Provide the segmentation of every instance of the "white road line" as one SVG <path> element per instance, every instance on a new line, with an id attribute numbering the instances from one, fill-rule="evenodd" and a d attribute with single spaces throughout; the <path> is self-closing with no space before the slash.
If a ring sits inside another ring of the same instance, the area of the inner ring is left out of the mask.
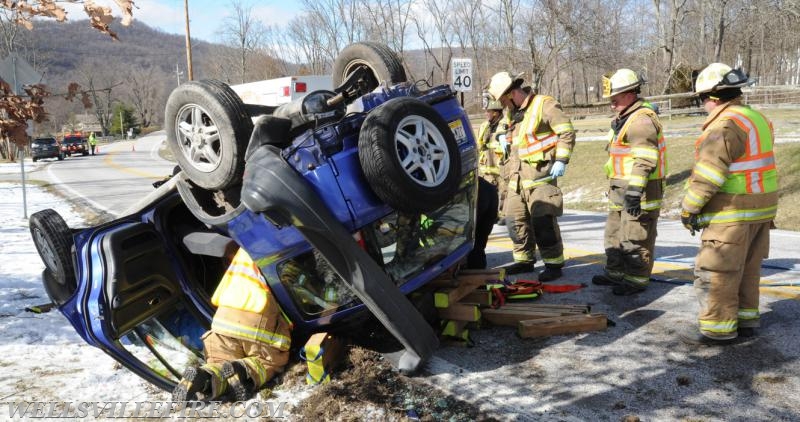
<path id="1" fill-rule="evenodd" d="M 81 194 L 77 191 L 66 184 L 59 178 L 55 174 L 52 170 L 50 165 L 47 168 L 47 172 L 49 176 L 54 182 L 58 184 L 60 188 L 64 189 L 71 193 L 72 195 L 81 199 L 85 201 L 95 208 L 106 212 L 113 215 L 117 215 L 112 210 L 90 199 Z"/>

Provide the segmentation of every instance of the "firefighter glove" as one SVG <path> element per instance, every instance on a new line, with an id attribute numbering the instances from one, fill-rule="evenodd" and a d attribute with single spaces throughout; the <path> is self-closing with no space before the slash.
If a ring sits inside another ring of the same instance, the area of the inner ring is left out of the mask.
<path id="1" fill-rule="evenodd" d="M 684 227 L 688 229 L 693 237 L 697 231 L 698 233 L 701 229 L 700 223 L 698 221 L 698 214 L 689 213 L 688 211 L 682 209 L 681 214 L 681 221 Z"/>
<path id="2" fill-rule="evenodd" d="M 555 161 L 552 166 L 550 170 L 550 174 L 553 178 L 557 178 L 563 176 L 565 172 L 566 166 L 567 165 L 563 162 L 559 161 Z"/>
<path id="3" fill-rule="evenodd" d="M 642 213 L 641 202 L 641 193 L 633 191 L 627 191 L 624 197 L 624 208 L 627 213 L 634 217 L 638 217 Z"/>

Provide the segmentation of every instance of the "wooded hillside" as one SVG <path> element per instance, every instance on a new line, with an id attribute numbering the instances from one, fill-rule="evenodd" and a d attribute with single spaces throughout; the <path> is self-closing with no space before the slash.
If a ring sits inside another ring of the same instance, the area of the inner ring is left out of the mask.
<path id="1" fill-rule="evenodd" d="M 432 84 L 449 82 L 452 57 L 473 58 L 473 92 L 466 95 L 466 105 L 474 109 L 479 104 L 480 91 L 494 72 L 507 69 L 526 72 L 528 81 L 566 105 L 599 102 L 601 74 L 625 66 L 643 74 L 649 82 L 644 89 L 645 95 L 685 92 L 691 88 L 691 72 L 716 61 L 743 67 L 763 85 L 797 85 L 800 78 L 800 2 L 793 0 L 316 0 L 301 0 L 302 13 L 285 24 L 269 26 L 259 21 L 240 0 L 230 1 L 231 17 L 220 20 L 219 44 L 193 42 L 195 79 L 211 77 L 232 83 L 270 78 L 293 73 L 328 74 L 338 52 L 352 42 L 367 40 L 385 43 L 404 56 L 409 73 L 415 80 L 426 79 Z M 184 37 L 148 28 L 145 22 L 134 21 L 132 26 L 115 28 L 121 41 L 113 42 L 81 21 L 64 24 L 38 22 L 33 31 L 17 38 L 14 48 L 46 72 L 47 82 L 57 89 L 69 80 L 94 89 L 112 88 L 97 99 L 107 116 L 112 104 L 123 103 L 136 107 L 142 122 L 158 124 L 165 97 L 185 71 Z M 64 104 L 50 109 L 56 123 L 81 109 L 78 104 Z"/>

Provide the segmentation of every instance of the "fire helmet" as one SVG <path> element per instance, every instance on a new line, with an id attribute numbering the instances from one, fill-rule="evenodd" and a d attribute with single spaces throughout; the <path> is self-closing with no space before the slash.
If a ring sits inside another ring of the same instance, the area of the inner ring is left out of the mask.
<path id="1" fill-rule="evenodd" d="M 633 90 L 638 87 L 644 84 L 645 80 L 638 74 L 632 70 L 626 68 L 622 68 L 613 73 L 611 76 L 603 75 L 602 81 L 603 87 L 602 98 L 608 98 L 617 94 Z"/>
<path id="2" fill-rule="evenodd" d="M 507 71 L 503 71 L 497 73 L 491 77 L 490 81 L 487 87 L 488 92 L 495 100 L 499 101 L 501 97 L 509 91 L 515 83 L 519 86 L 521 85 L 523 81 L 524 72 L 516 74 Z"/>
<path id="3" fill-rule="evenodd" d="M 733 69 L 728 65 L 721 63 L 712 63 L 699 73 L 695 82 L 695 93 L 699 94 L 716 92 L 728 88 L 738 88 L 751 85 L 756 82 L 740 69 Z"/>

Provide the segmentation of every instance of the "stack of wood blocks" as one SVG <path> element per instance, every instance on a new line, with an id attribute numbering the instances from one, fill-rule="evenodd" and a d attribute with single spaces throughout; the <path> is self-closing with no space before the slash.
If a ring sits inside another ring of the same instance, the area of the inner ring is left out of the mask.
<path id="1" fill-rule="evenodd" d="M 607 325 L 607 316 L 603 314 L 592 314 L 589 305 L 573 304 L 546 304 L 527 301 L 523 302 L 508 301 L 498 308 L 492 308 L 493 292 L 487 285 L 502 283 L 505 279 L 505 271 L 501 270 L 461 270 L 456 273 L 446 273 L 429 284 L 435 289 L 434 302 L 442 322 L 442 335 L 446 338 L 469 342 L 468 325 L 484 321 L 496 325 L 517 327 L 519 337 L 525 338 L 577 333 L 604 330 Z"/>

